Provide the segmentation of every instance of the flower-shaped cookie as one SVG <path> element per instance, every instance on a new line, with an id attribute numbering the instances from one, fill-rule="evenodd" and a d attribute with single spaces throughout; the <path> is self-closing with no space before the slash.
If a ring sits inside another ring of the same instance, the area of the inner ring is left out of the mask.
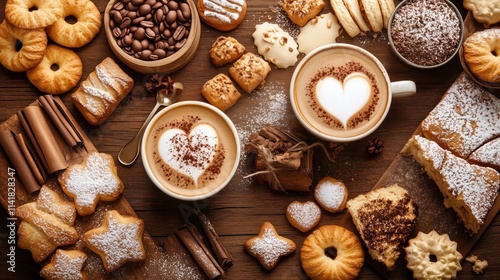
<path id="1" fill-rule="evenodd" d="M 292 254 L 296 249 L 295 243 L 291 240 L 278 235 L 274 226 L 268 222 L 264 222 L 257 237 L 254 237 L 246 241 L 244 245 L 245 250 L 251 255 L 257 258 L 265 269 L 270 270 L 274 268 L 281 257 Z"/>
<path id="2" fill-rule="evenodd" d="M 59 178 L 60 185 L 65 193 L 69 196 L 74 199 L 75 204 L 78 214 L 82 216 L 92 214 L 95 210 L 96 205 L 100 200 L 107 201 L 115 201 L 123 191 L 124 186 L 117 174 L 117 170 L 112 156 L 107 154 L 94 152 L 88 154 L 81 164 L 70 166 Z"/>
<path id="3" fill-rule="evenodd" d="M 44 279 L 52 280 L 83 279 L 81 280 L 88 279 L 86 274 L 82 270 L 84 264 L 88 256 L 83 252 L 79 250 L 66 250 L 58 249 L 52 257 L 51 262 L 46 265 L 41 269 L 40 274 Z"/>
<path id="4" fill-rule="evenodd" d="M 105 269 L 110 272 L 115 270 L 123 265 L 128 261 L 141 261 L 146 258 L 146 254 L 143 243 L 144 223 L 141 219 L 131 216 L 121 215 L 117 210 L 110 210 L 105 213 L 103 222 L 101 226 L 86 232 L 83 236 L 83 241 L 88 248 L 101 257 Z"/>

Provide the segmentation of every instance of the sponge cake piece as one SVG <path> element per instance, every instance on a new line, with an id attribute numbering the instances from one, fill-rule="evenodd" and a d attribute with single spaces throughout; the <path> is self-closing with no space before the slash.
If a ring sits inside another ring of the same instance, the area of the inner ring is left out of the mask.
<path id="1" fill-rule="evenodd" d="M 347 207 L 355 225 L 363 240 L 372 258 L 386 265 L 389 270 L 393 270 L 402 248 L 408 240 L 415 226 L 418 212 L 417 206 L 415 202 L 408 194 L 406 190 L 396 184 L 385 188 L 380 188 L 373 190 L 366 194 L 357 196 L 347 202 Z"/>
<path id="2" fill-rule="evenodd" d="M 494 203 L 500 188 L 500 174 L 492 168 L 475 165 L 469 163 L 465 160 L 456 156 L 448 150 L 444 150 L 435 142 L 415 134 L 408 142 L 403 149 L 404 154 L 411 155 L 423 166 L 426 172 L 435 182 L 444 196 L 444 205 L 448 208 L 453 208 L 463 222 L 465 227 L 474 233 L 477 233 L 485 218 Z"/>

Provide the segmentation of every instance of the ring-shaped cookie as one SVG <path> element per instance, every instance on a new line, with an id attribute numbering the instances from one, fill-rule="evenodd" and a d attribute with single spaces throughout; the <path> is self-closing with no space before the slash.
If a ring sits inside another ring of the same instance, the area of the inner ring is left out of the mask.
<path id="1" fill-rule="evenodd" d="M 0 63 L 9 70 L 16 72 L 22 72 L 32 68 L 39 64 L 45 55 L 47 44 L 47 37 L 45 31 L 42 29 L 24 29 L 15 27 L 6 20 L 4 20 L 0 25 Z"/>
<path id="2" fill-rule="evenodd" d="M 47 46 L 47 50 L 45 55 L 41 62 L 35 67 L 27 71 L 27 76 L 31 83 L 37 87 L 42 92 L 56 95 L 68 92 L 72 88 L 76 86 L 82 75 L 83 66 L 81 60 L 78 55 L 71 50 L 54 44 Z"/>
<path id="3" fill-rule="evenodd" d="M 55 23 L 61 16 L 62 12 L 62 8 L 60 0 L 7 0 L 5 7 L 5 16 L 9 22 L 18 27 L 27 29 L 44 28 Z"/>
<path id="4" fill-rule="evenodd" d="M 360 240 L 354 233 L 340 226 L 334 225 L 321 226 L 305 239 L 300 253 L 300 257 L 303 269 L 310 278 L 314 280 L 320 280 L 335 279 L 339 280 L 350 279 L 355 279 L 362 267 L 364 262 L 364 254 Z M 336 257 L 333 259 L 325 254 L 326 250 L 332 247 L 336 249 Z"/>
<path id="5" fill-rule="evenodd" d="M 62 16 L 52 25 L 47 27 L 46 31 L 48 36 L 55 42 L 65 47 L 76 48 L 80 47 L 88 43 L 98 34 L 101 27 L 101 16 L 99 10 L 91 0 L 61 0 L 63 9 Z M 75 18 L 76 22 L 73 23 L 71 18 Z"/>

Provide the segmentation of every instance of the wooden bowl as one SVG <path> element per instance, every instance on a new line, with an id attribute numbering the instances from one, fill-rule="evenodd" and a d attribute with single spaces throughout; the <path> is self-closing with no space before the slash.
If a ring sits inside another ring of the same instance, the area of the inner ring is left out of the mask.
<path id="1" fill-rule="evenodd" d="M 192 60 L 198 48 L 201 35 L 201 25 L 196 6 L 193 0 L 185 0 L 191 10 L 191 25 L 186 44 L 173 54 L 162 59 L 148 61 L 136 58 L 128 54 L 120 47 L 118 45 L 109 25 L 110 19 L 109 13 L 113 6 L 118 0 L 110 0 L 104 12 L 104 26 L 107 40 L 110 47 L 113 52 L 117 57 L 121 61 L 129 67 L 138 72 L 143 74 L 156 73 L 171 73 L 180 69 Z"/>

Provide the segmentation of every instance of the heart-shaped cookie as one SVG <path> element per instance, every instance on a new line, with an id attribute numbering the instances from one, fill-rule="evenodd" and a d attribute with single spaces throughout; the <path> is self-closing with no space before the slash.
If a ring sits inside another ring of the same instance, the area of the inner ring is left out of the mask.
<path id="1" fill-rule="evenodd" d="M 323 109 L 337 119 L 346 127 L 349 119 L 365 107 L 371 98 L 371 87 L 369 78 L 364 73 L 358 72 L 353 72 L 346 77 L 342 82 L 330 76 L 324 78 L 317 83 L 315 93 L 317 101 Z"/>
<path id="2" fill-rule="evenodd" d="M 205 171 L 212 161 L 216 153 L 218 144 L 218 136 L 216 130 L 211 126 L 207 124 L 198 124 L 192 128 L 188 136 L 184 130 L 176 128 L 166 130 L 160 137 L 158 143 L 158 149 L 161 159 L 174 170 L 193 179 L 196 187 L 198 179 Z"/>
<path id="3" fill-rule="evenodd" d="M 321 216 L 321 210 L 319 206 L 315 203 L 311 201 L 304 202 L 294 201 L 289 204 L 287 208 L 286 215 L 287 219 L 291 225 L 303 232 L 306 232 L 312 229 L 320 222 Z"/>

